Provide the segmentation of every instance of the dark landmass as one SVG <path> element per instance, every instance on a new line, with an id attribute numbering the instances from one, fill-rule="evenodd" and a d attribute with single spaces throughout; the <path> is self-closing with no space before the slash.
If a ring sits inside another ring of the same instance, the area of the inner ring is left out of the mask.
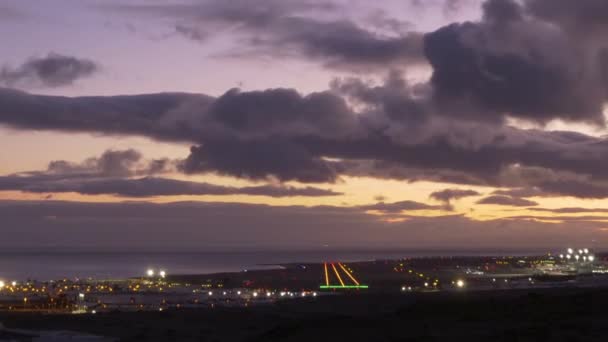
<path id="1" fill-rule="evenodd" d="M 605 341 L 608 334 L 608 291 L 602 288 L 576 289 L 557 289 L 513 290 L 504 291 L 411 293 L 398 295 L 358 293 L 281 302 L 265 306 L 254 306 L 246 308 L 223 308 L 192 310 L 172 310 L 160 312 L 120 312 L 91 315 L 48 315 L 28 313 L 0 312 L 0 320 L 6 327 L 30 329 L 74 330 L 100 335 L 119 337 L 123 341 L 258 341 L 262 342 L 283 341 L 526 341 Z"/>

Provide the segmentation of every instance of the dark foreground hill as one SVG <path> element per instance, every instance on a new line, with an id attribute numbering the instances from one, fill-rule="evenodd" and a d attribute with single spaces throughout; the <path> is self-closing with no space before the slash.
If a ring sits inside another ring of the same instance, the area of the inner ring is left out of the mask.
<path id="1" fill-rule="evenodd" d="M 383 295 L 362 295 L 329 296 L 312 300 L 295 301 L 276 305 L 239 309 L 179 310 L 161 312 L 113 313 L 90 315 L 53 315 L 0 313 L 0 321 L 10 328 L 73 330 L 108 336 L 120 337 L 124 341 L 257 341 L 261 342 L 284 341 L 539 341 L 608 341 L 608 291 L 603 289 L 557 289 L 553 290 L 480 292 L 474 293 L 424 293 L 399 296 Z"/>

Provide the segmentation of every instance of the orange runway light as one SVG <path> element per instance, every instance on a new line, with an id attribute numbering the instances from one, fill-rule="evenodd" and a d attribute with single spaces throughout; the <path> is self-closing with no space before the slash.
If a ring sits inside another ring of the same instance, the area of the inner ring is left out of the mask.
<path id="1" fill-rule="evenodd" d="M 339 273 L 334 264 L 335 263 L 331 263 L 331 265 L 333 269 L 335 274 L 339 281 L 342 286 L 346 286 L 345 285 L 342 279 L 339 274 Z"/>

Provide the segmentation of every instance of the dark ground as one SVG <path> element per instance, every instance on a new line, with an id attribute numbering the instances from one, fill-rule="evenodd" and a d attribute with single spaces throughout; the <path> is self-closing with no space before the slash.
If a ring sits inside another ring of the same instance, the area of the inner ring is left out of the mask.
<path id="1" fill-rule="evenodd" d="M 527 291 L 523 290 L 483 292 L 441 293 L 421 293 L 395 296 L 365 294 L 323 297 L 312 300 L 293 301 L 271 306 L 237 309 L 181 310 L 160 312 L 114 313 L 91 315 L 53 315 L 0 313 L 0 321 L 10 328 L 79 330 L 95 334 L 120 337 L 124 341 L 258 341 L 262 342 L 283 341 L 507 341 L 608 341 L 608 289 L 556 289 Z"/>

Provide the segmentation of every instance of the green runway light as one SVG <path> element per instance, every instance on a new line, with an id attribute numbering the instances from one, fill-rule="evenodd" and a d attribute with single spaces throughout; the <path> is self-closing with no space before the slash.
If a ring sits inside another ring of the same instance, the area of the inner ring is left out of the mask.
<path id="1" fill-rule="evenodd" d="M 367 289 L 369 288 L 368 285 L 322 285 L 321 284 L 320 289 Z"/>

